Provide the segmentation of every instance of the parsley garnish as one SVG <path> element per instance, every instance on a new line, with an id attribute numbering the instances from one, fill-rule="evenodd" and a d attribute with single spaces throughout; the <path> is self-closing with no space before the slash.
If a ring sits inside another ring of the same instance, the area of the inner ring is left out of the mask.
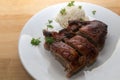
<path id="1" fill-rule="evenodd" d="M 61 14 L 62 15 L 66 15 L 66 9 L 64 8 L 63 9 L 62 8 L 60 12 Z"/>
<path id="2" fill-rule="evenodd" d="M 48 24 L 47 27 L 48 28 L 54 28 L 52 25 Z"/>
<path id="3" fill-rule="evenodd" d="M 82 9 L 82 6 L 78 6 L 79 9 Z"/>
<path id="4" fill-rule="evenodd" d="M 52 44 L 54 42 L 54 38 L 52 37 L 46 37 L 45 40 L 47 43 Z"/>
<path id="5" fill-rule="evenodd" d="M 48 20 L 47 29 L 49 28 L 53 29 L 51 28 L 55 28 L 50 24 L 54 21 L 51 20 Z"/>
<path id="6" fill-rule="evenodd" d="M 84 19 L 82 18 L 80 18 L 80 21 L 84 21 Z"/>
<path id="7" fill-rule="evenodd" d="M 40 41 L 41 43 L 40 38 L 34 39 L 36 38 L 32 38 L 31 43 L 31 44 L 35 46 L 39 45 Z"/>
<path id="8" fill-rule="evenodd" d="M 52 20 L 48 20 L 48 22 L 50 25 L 53 21 Z"/>
<path id="9" fill-rule="evenodd" d="M 76 1 L 73 1 L 69 2 L 67 6 L 72 7 L 70 6 L 74 6 L 74 2 Z"/>
<path id="10" fill-rule="evenodd" d="M 96 14 L 96 10 L 93 10 L 92 13 L 94 16 Z"/>

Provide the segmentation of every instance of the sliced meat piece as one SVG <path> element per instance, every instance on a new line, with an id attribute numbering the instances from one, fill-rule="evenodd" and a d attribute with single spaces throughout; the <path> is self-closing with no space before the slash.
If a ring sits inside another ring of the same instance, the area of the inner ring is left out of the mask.
<path id="1" fill-rule="evenodd" d="M 85 66 L 86 62 L 86 57 L 82 56 L 82 57 L 78 55 L 78 53 L 74 50 L 76 49 L 74 49 L 68 45 L 62 42 L 55 42 L 51 44 L 50 47 L 50 51 L 54 54 L 56 58 L 65 68 L 67 72 L 67 77 L 70 77 L 71 76 L 79 70 Z"/>
<path id="2" fill-rule="evenodd" d="M 95 61 L 98 54 L 98 51 L 96 47 L 92 44 L 85 38 L 79 35 L 78 35 L 74 36 L 74 37 L 70 39 L 65 41 L 67 44 L 71 46 L 79 52 L 82 56 L 86 56 L 87 60 L 87 64 L 89 65 L 93 63 Z"/>
<path id="3" fill-rule="evenodd" d="M 85 37 L 94 44 L 97 45 L 97 46 L 100 51 L 103 47 L 105 40 L 107 32 L 107 25 L 104 23 L 100 21 L 96 20 L 92 21 L 90 21 L 90 23 L 81 27 L 79 30 L 79 31 L 81 34 L 81 35 Z"/>
<path id="4" fill-rule="evenodd" d="M 62 56 L 65 60 L 70 61 L 74 61 L 78 59 L 79 57 L 78 53 L 71 47 L 68 45 L 62 42 L 55 42 L 50 45 L 50 49 L 51 51 L 56 53 Z"/>
<path id="5" fill-rule="evenodd" d="M 68 65 L 70 68 L 71 66 L 71 70 L 69 67 L 70 70 L 67 71 L 67 75 L 65 76 L 69 77 L 73 76 L 73 75 L 82 69 L 86 66 L 86 57 L 85 56 L 81 56 L 79 59 L 79 65 L 77 62 L 73 62 Z"/>

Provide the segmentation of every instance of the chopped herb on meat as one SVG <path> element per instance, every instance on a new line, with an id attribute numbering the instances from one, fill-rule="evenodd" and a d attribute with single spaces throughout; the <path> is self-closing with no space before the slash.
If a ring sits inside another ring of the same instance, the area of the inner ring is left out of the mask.
<path id="1" fill-rule="evenodd" d="M 54 38 L 52 37 L 46 37 L 45 39 L 47 43 L 52 44 L 54 42 Z"/>

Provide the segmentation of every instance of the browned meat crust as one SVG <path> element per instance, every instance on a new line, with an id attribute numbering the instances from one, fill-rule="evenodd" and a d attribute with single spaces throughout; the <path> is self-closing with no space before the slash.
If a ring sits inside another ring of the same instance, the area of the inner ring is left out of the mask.
<path id="1" fill-rule="evenodd" d="M 91 21 L 90 24 L 85 25 L 80 28 L 79 30 L 82 35 L 83 33 L 83 36 L 87 38 L 91 41 L 92 41 L 93 44 L 96 44 L 97 47 L 100 51 L 102 49 L 104 44 L 107 32 L 107 25 L 100 21 L 94 20 L 95 21 Z"/>
<path id="2" fill-rule="evenodd" d="M 76 49 L 74 49 L 70 46 L 66 44 L 63 42 L 54 42 L 54 43 L 50 45 L 50 51 L 55 55 L 57 60 L 64 66 L 66 71 L 67 71 L 67 77 L 73 76 L 71 75 L 73 74 L 77 71 L 85 66 L 86 62 L 86 57 L 82 56 L 79 55 L 75 50 Z"/>
<path id="3" fill-rule="evenodd" d="M 54 42 L 50 44 L 45 41 L 44 47 L 48 50 L 50 50 L 57 60 L 64 66 L 66 71 L 67 71 L 67 77 L 71 77 L 74 74 L 79 71 L 86 66 L 93 64 L 95 62 L 98 55 L 98 51 L 103 48 L 104 42 L 105 42 L 105 38 L 107 34 L 107 26 L 106 24 L 102 22 L 97 20 L 89 21 L 81 21 L 83 22 L 76 20 L 72 20 L 74 21 L 69 21 L 69 24 L 67 28 L 63 29 L 58 32 L 52 31 L 53 32 L 46 31 L 48 30 L 43 30 L 43 35 L 44 33 L 45 38 L 48 37 L 52 37 L 54 40 Z"/>
<path id="4" fill-rule="evenodd" d="M 79 35 L 77 35 L 72 38 L 68 40 L 66 40 L 66 43 L 73 47 L 75 49 L 82 55 L 87 57 L 87 65 L 89 65 L 93 63 L 95 61 L 98 54 L 98 51 L 96 47 L 92 44 L 85 38 Z"/>

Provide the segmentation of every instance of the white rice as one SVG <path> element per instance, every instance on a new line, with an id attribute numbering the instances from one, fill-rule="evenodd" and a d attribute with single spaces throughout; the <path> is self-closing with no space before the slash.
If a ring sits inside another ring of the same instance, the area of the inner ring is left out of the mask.
<path id="1" fill-rule="evenodd" d="M 70 6 L 72 7 L 67 6 L 65 7 L 66 13 L 67 14 L 63 15 L 59 12 L 57 16 L 56 15 L 56 20 L 62 27 L 66 28 L 68 25 L 68 21 L 71 20 L 78 20 L 82 19 L 85 20 L 89 20 L 87 16 L 86 17 L 85 12 L 81 7 L 81 9 L 77 6 Z"/>

